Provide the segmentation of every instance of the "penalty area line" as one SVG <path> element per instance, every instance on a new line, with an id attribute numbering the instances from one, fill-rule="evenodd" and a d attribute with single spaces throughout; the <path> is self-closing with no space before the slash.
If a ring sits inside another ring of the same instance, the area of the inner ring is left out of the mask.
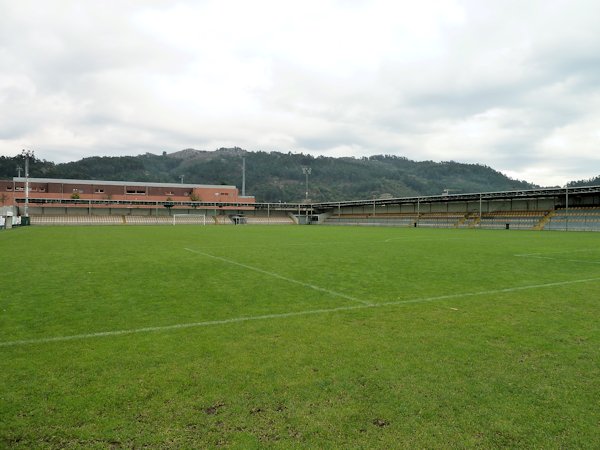
<path id="1" fill-rule="evenodd" d="M 324 314 L 371 308 L 431 302 L 454 299 L 514 292 L 535 289 L 539 289 L 600 281 L 600 278 L 585 279 L 539 284 L 467 293 L 463 293 L 395 301 L 373 304 L 353 305 L 293 312 L 268 314 L 255 316 L 247 316 L 218 320 L 160 326 L 82 334 L 74 335 L 0 342 L 0 347 L 13 347 L 34 344 L 40 344 L 80 340 L 95 338 L 116 336 L 192 328 L 213 326 L 245 322 Z"/>

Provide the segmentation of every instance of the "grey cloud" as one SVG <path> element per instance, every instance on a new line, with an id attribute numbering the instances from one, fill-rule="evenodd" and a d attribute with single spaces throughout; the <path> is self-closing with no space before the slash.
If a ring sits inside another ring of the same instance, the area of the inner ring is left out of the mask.
<path id="1" fill-rule="evenodd" d="M 26 0 L 0 3 L 0 154 L 13 154 L 23 142 L 32 142 L 49 159 L 60 161 L 87 156 L 169 151 L 187 147 L 214 148 L 233 144 L 253 150 L 299 150 L 328 155 L 334 152 L 393 153 L 418 159 L 457 160 L 482 163 L 517 173 L 524 168 L 548 167 L 584 178 L 600 170 L 600 162 L 589 154 L 594 139 L 578 142 L 589 150 L 574 148 L 564 160 L 559 149 L 548 150 L 548 139 L 555 135 L 567 140 L 600 123 L 600 35 L 594 22 L 600 12 L 598 2 L 579 0 L 571 2 L 455 2 L 465 17 L 449 24 L 427 23 L 412 37 L 409 22 L 370 23 L 366 18 L 358 32 L 369 51 L 356 50 L 356 61 L 351 60 L 342 25 L 332 22 L 323 43 L 329 54 L 319 55 L 319 40 L 307 35 L 306 24 L 287 23 L 284 15 L 265 21 L 257 3 L 257 16 L 245 18 L 254 28 L 211 35 L 209 30 L 176 36 L 182 29 L 157 29 L 139 22 L 146 10 L 153 10 L 165 28 L 170 22 L 160 14 L 182 7 L 200 21 L 216 5 L 183 1 L 174 6 L 165 1 L 75 2 L 52 0 L 42 3 Z M 374 17 L 394 17 L 392 1 L 380 11 Z M 352 8 L 382 8 L 378 3 L 355 1 Z M 328 8 L 347 8 L 344 2 L 333 3 Z M 376 34 L 379 27 L 389 27 L 389 33 Z M 212 18 L 227 20 L 220 10 Z M 436 28 L 431 36 L 426 36 L 427 26 Z M 199 46 L 197 39 L 211 39 Z"/>

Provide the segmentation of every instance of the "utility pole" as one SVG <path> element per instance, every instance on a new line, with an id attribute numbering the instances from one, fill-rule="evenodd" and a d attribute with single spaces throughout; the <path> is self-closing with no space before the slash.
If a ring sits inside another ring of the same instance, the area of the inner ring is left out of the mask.
<path id="1" fill-rule="evenodd" d="M 184 180 L 184 175 L 180 175 L 181 184 L 183 184 Z"/>

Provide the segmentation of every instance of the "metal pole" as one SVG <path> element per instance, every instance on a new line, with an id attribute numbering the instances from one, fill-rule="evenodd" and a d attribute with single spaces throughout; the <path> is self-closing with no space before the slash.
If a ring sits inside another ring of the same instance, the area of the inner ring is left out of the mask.
<path id="1" fill-rule="evenodd" d="M 242 157 L 242 196 L 245 196 L 246 194 L 246 176 L 245 172 L 246 170 L 245 157 Z"/>
<path id="2" fill-rule="evenodd" d="M 480 193 L 479 198 L 479 219 L 480 219 L 479 223 L 479 227 L 481 227 L 482 209 L 482 196 Z"/>
<path id="3" fill-rule="evenodd" d="M 305 197 L 307 203 L 308 201 L 308 172 L 304 172 L 306 173 L 306 186 Z"/>
<path id="4" fill-rule="evenodd" d="M 25 217 L 28 217 L 29 192 L 29 159 L 27 154 L 25 164 L 25 207 L 24 212 Z"/>
<path id="5" fill-rule="evenodd" d="M 309 191 L 308 186 L 308 177 L 310 173 L 311 175 L 311 168 L 309 167 L 302 167 L 302 170 L 305 175 L 306 179 L 306 183 L 305 198 L 306 203 L 308 203 L 308 195 Z"/>
<path id="6" fill-rule="evenodd" d="M 569 204 L 568 189 L 568 185 L 565 185 L 566 206 L 565 209 L 565 231 L 568 231 L 569 210 Z"/>
<path id="7" fill-rule="evenodd" d="M 25 197 L 24 216 L 29 217 L 28 213 L 29 199 L 29 158 L 33 156 L 33 151 L 27 150 L 23 150 L 22 153 L 25 159 Z"/>

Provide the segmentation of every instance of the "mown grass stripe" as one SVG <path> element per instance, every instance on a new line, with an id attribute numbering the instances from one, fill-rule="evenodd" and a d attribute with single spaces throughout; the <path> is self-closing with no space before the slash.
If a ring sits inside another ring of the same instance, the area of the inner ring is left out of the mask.
<path id="1" fill-rule="evenodd" d="M 591 278 L 531 285 L 467 293 L 461 293 L 422 298 L 386 302 L 374 304 L 352 305 L 329 308 L 282 313 L 269 314 L 254 316 L 247 316 L 225 319 L 191 323 L 176 324 L 172 325 L 140 328 L 136 329 L 120 330 L 44 338 L 0 342 L 0 347 L 20 346 L 31 344 L 41 344 L 104 337 L 118 336 L 132 334 L 163 331 L 199 327 L 205 327 L 260 320 L 279 319 L 291 317 L 322 314 L 361 309 L 439 301 L 485 295 L 490 295 L 515 292 L 526 290 L 547 288 L 600 281 L 600 278 Z"/>

